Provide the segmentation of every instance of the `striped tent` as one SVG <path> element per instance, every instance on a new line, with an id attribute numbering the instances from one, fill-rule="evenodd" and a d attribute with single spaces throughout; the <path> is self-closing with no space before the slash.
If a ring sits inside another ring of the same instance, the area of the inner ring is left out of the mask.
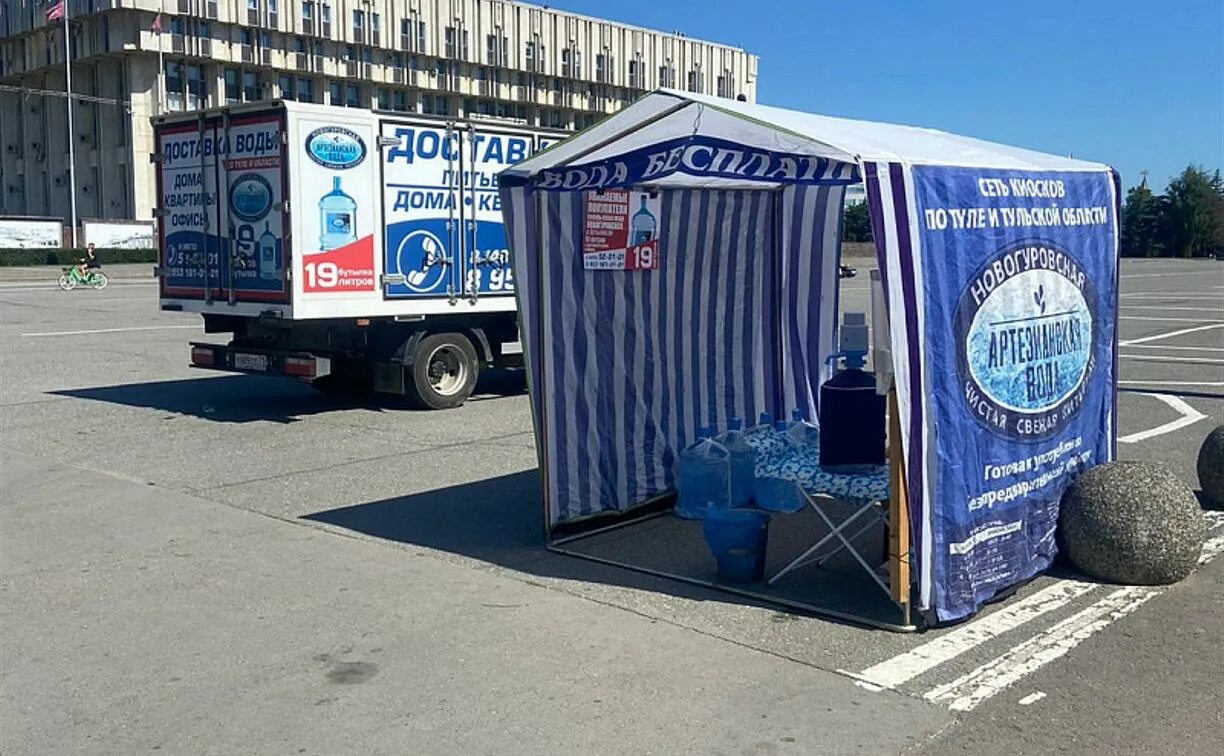
<path id="1" fill-rule="evenodd" d="M 931 524 L 922 522 L 930 450 L 921 365 L 923 315 L 910 236 L 914 207 L 909 175 L 916 165 L 966 166 L 1023 171 L 1109 171 L 1108 167 L 925 129 L 833 118 L 670 90 L 660 89 L 589 129 L 501 173 L 500 194 L 514 269 L 549 533 L 559 524 L 631 509 L 674 488 L 677 455 L 704 425 L 723 430 L 731 418 L 752 419 L 765 410 L 780 418 L 797 408 L 815 420 L 819 386 L 828 376 L 836 343 L 841 220 L 846 186 L 865 183 L 891 318 L 891 339 L 916 546 L 920 553 Z M 609 193 L 645 192 L 658 210 L 658 269 L 590 268 L 583 239 L 591 233 L 588 205 Z"/>

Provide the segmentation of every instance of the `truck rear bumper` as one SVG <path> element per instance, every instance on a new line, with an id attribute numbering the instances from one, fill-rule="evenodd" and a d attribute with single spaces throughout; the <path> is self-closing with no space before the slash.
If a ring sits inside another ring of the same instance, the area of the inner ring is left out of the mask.
<path id="1" fill-rule="evenodd" d="M 331 375 L 331 359 L 305 352 L 260 349 L 191 342 L 191 366 L 201 369 L 283 377 L 309 382 Z"/>

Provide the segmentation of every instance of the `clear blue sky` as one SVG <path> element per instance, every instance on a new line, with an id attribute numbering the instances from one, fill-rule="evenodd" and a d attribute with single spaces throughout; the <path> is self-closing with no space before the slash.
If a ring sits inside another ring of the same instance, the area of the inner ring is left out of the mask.
<path id="1" fill-rule="evenodd" d="M 1137 183 L 1144 168 L 1158 191 L 1189 163 L 1224 169 L 1224 0 L 1028 0 L 676 0 L 550 0 L 552 7 L 739 46 L 761 57 L 758 102 L 826 114 L 927 126 L 1049 152 L 1107 162 L 1121 171 L 1124 188 Z"/>

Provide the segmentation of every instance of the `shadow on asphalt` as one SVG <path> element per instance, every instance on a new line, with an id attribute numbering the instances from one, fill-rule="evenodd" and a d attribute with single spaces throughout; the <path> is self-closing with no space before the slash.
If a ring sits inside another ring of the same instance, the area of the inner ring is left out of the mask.
<path id="1" fill-rule="evenodd" d="M 290 380 L 249 375 L 214 375 L 199 378 L 51 391 L 51 395 L 161 410 L 223 423 L 269 422 L 290 423 L 307 416 L 338 410 L 360 408 L 378 411 L 413 411 L 402 398 L 388 395 L 374 395 L 356 398 L 341 398 L 322 394 L 305 384 Z M 523 371 L 488 371 L 482 374 L 471 402 L 527 394 Z"/>
<path id="2" fill-rule="evenodd" d="M 598 593 L 599 587 L 626 588 L 669 597 L 773 609 L 775 621 L 783 622 L 808 613 L 801 609 L 781 609 L 768 601 L 724 592 L 619 566 L 552 552 L 545 547 L 540 482 L 536 469 L 440 489 L 320 512 L 301 518 L 394 542 L 463 556 L 538 577 L 579 581 L 589 586 L 577 590 Z M 715 580 L 714 562 L 697 523 L 678 519 L 667 513 L 566 544 L 565 548 L 599 560 L 610 560 L 699 580 Z M 858 568 L 847 569 L 844 564 L 837 568 L 807 567 L 774 589 L 760 583 L 740 586 L 785 600 L 805 602 L 840 612 L 872 616 L 881 621 L 898 622 L 894 606 Z M 772 574 L 816 539 L 816 515 L 800 515 L 795 519 L 776 518 L 770 533 L 766 574 Z M 842 622 L 833 616 L 821 615 L 826 620 Z M 597 528 L 608 523 L 601 521 L 590 527 Z"/>

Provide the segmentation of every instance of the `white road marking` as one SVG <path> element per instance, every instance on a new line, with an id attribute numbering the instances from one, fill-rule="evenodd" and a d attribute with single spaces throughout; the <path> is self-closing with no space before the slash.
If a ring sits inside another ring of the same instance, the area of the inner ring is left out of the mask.
<path id="1" fill-rule="evenodd" d="M 1197 364 L 1224 365 L 1224 360 L 1219 359 L 1187 357 L 1152 355 L 1140 355 L 1120 354 L 1118 358 L 1135 361 L 1170 363 L 1181 364 Z"/>
<path id="2" fill-rule="evenodd" d="M 1198 560 L 1198 565 L 1205 565 L 1221 553 L 1224 549 L 1224 536 L 1217 536 L 1208 540 L 1204 543 L 1202 552 Z"/>
<path id="3" fill-rule="evenodd" d="M 1206 322 L 1207 319 L 1199 317 L 1165 317 L 1137 316 L 1119 315 L 1118 320 L 1129 320 L 1159 322 L 1202 323 Z M 1214 323 L 1211 327 L 1217 327 L 1224 326 L 1224 323 Z"/>
<path id="4" fill-rule="evenodd" d="M 1143 395 L 1154 397 L 1163 402 L 1182 416 L 1177 419 L 1150 429 L 1123 436 L 1117 439 L 1119 443 L 1134 443 L 1172 432 L 1188 426 L 1208 417 L 1176 396 L 1157 393 L 1147 393 Z"/>
<path id="5" fill-rule="evenodd" d="M 1083 610 L 1016 646 L 1000 656 L 947 684 L 935 687 L 923 695 L 927 701 L 946 702 L 952 711 L 967 712 L 1037 670 L 1065 655 L 1079 644 L 1116 620 L 1131 613 L 1158 594 L 1159 589 L 1131 586 L 1117 590 Z"/>
<path id="6" fill-rule="evenodd" d="M 168 325 L 113 328 L 66 331 L 48 332 L 22 333 L 22 337 L 41 337 L 64 336 L 127 332 L 140 331 L 162 330 L 189 329 L 202 330 L 202 324 L 194 324 L 192 325 Z"/>
<path id="7" fill-rule="evenodd" d="M 1113 622 L 1131 613 L 1162 592 L 1164 588 L 1128 586 L 1117 590 L 1085 609 L 1015 646 L 1007 652 L 949 683 L 931 688 L 923 697 L 929 701 L 951 702 L 948 707 L 954 711 L 969 711 L 1026 676 L 1066 654 L 1082 642 Z M 1216 536 L 1204 544 L 1198 563 L 1204 566 L 1224 550 L 1224 536 Z"/>
<path id="8" fill-rule="evenodd" d="M 1183 387 L 1224 387 L 1224 382 L 1196 381 L 1159 381 L 1137 380 L 1119 380 L 1118 385 L 1160 386 Z"/>
<path id="9" fill-rule="evenodd" d="M 1124 307 L 1131 309 L 1154 309 L 1164 311 L 1178 311 L 1205 312 L 1219 314 L 1224 314 L 1224 306 L 1216 308 L 1182 307 L 1161 305 L 1162 304 L 1134 304 L 1124 303 Z"/>
<path id="10" fill-rule="evenodd" d="M 1158 273 L 1130 274 L 1120 275 L 1121 279 L 1145 278 L 1150 277 L 1158 277 L 1162 278 L 1180 276 L 1201 276 L 1204 274 L 1200 271 L 1182 272 Z"/>
<path id="11" fill-rule="evenodd" d="M 1018 703 L 1022 706 L 1027 706 L 1037 702 L 1045 698 L 1047 694 L 1039 691 L 1020 699 Z"/>
<path id="12" fill-rule="evenodd" d="M 1209 529 L 1217 528 L 1224 525 L 1224 511 L 1204 510 L 1203 513 L 1205 519 L 1207 520 Z"/>
<path id="13" fill-rule="evenodd" d="M 1124 347 L 1147 343 L 1153 341 L 1161 340 L 1191 333 L 1218 328 L 1224 328 L 1224 323 L 1212 324 L 1177 330 L 1160 334 L 1154 334 L 1147 336 L 1123 341 L 1119 342 L 1119 346 Z"/>
<path id="14" fill-rule="evenodd" d="M 1082 581 L 1062 580 L 1035 593 L 1018 602 L 960 627 L 916 648 L 875 665 L 852 676 L 880 689 L 896 688 L 923 673 L 1035 618 L 1064 606 L 1072 600 L 1093 590 L 1097 584 Z"/>
<path id="15" fill-rule="evenodd" d="M 1130 344 L 1125 347 L 1131 349 L 1149 349 L 1202 352 L 1224 352 L 1224 347 L 1209 347 L 1187 346 L 1156 344 Z"/>
<path id="16" fill-rule="evenodd" d="M 1199 300 L 1218 301 L 1218 296 L 1205 293 L 1201 294 L 1193 293 L 1189 294 L 1185 294 L 1174 292 L 1132 292 L 1120 294 L 1120 297 L 1124 299 L 1170 299 L 1179 301 L 1192 300 Z"/>

